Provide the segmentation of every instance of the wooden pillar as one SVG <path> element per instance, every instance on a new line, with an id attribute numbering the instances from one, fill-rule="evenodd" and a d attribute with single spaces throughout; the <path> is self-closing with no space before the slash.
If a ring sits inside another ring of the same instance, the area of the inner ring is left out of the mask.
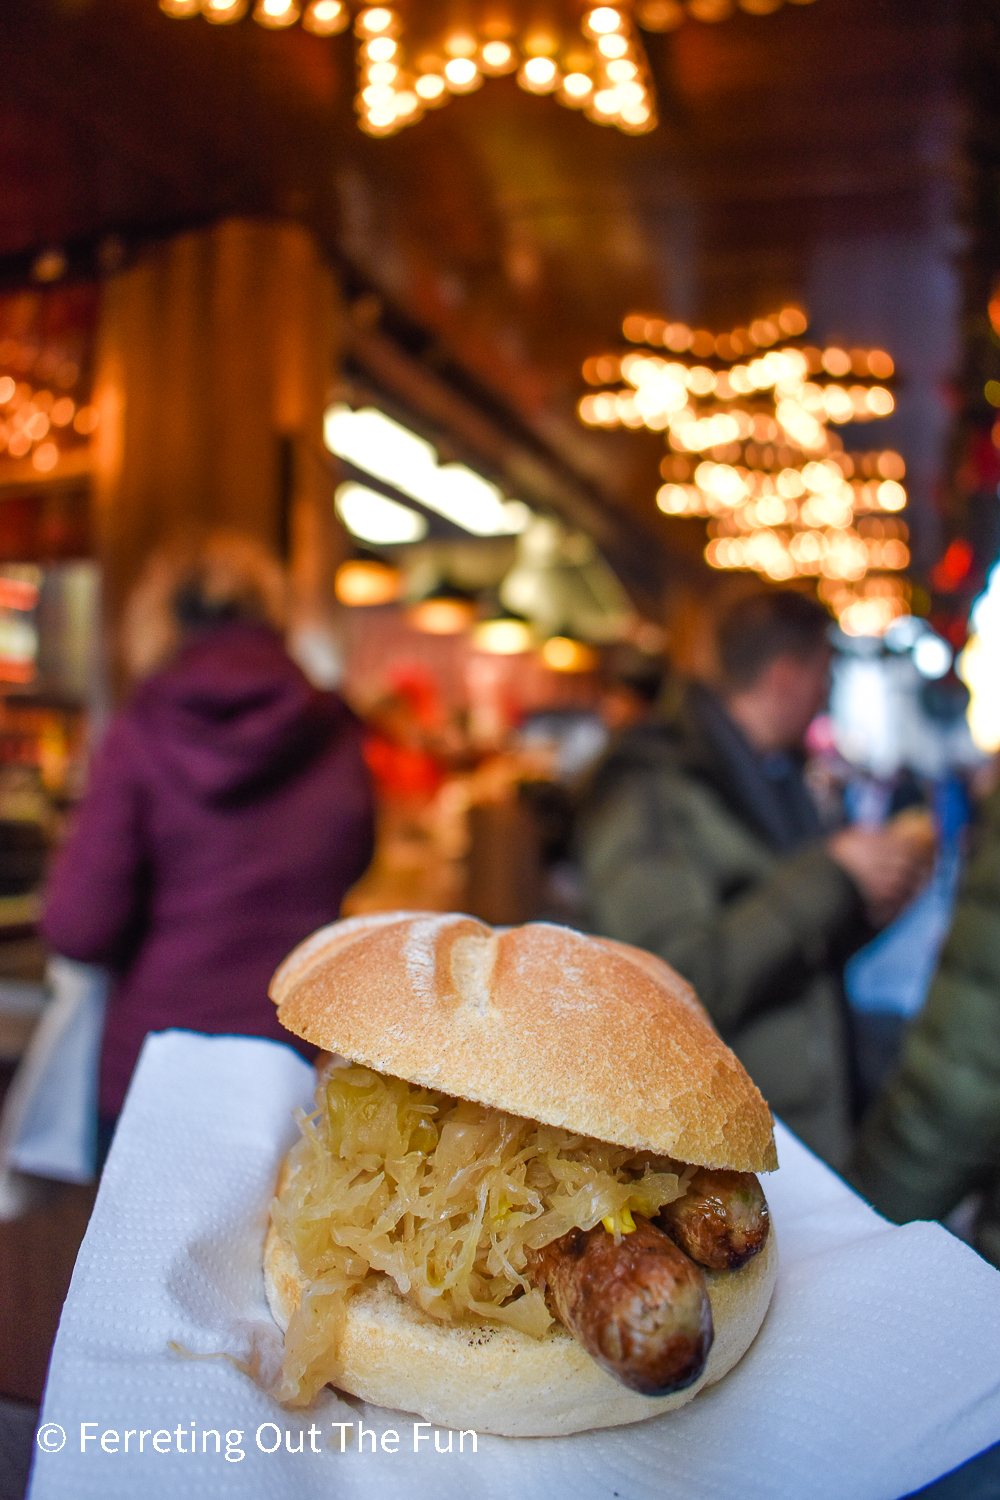
<path id="1" fill-rule="evenodd" d="M 333 473 L 322 443 L 322 417 L 337 364 L 340 308 L 334 279 L 307 230 L 293 223 L 234 220 L 179 236 L 149 251 L 139 262 L 105 284 L 100 317 L 94 399 L 101 417 L 94 453 L 94 520 L 109 626 L 114 630 L 125 598 L 148 552 L 174 530 L 193 523 L 239 526 L 285 554 L 291 568 L 295 623 L 313 624 L 329 616 L 332 573 L 341 545 L 332 505 Z"/>

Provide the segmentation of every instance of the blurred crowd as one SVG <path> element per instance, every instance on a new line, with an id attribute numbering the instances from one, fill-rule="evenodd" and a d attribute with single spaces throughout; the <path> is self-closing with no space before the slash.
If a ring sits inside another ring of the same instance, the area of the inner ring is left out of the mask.
<path id="1" fill-rule="evenodd" d="M 124 647 L 132 689 L 99 741 L 81 798 L 49 864 L 41 931 L 51 952 L 107 970 L 112 982 L 100 1052 L 101 1149 L 106 1151 L 145 1033 L 169 1026 L 282 1038 L 266 989 L 271 971 L 299 939 L 340 915 L 395 909 L 463 909 L 497 925 L 540 918 L 565 922 L 653 951 L 685 976 L 779 1118 L 892 1219 L 960 1215 L 977 1249 L 1000 1266 L 1000 794 L 965 772 L 931 778 L 906 767 L 877 779 L 840 756 L 826 717 L 834 652 L 827 611 L 795 590 L 759 592 L 739 600 L 719 624 L 714 670 L 705 680 L 681 681 L 661 654 L 627 645 L 606 649 L 586 702 L 530 712 L 503 743 L 477 744 L 425 666 L 391 663 L 377 694 L 363 706 L 313 686 L 286 648 L 286 579 L 275 557 L 235 532 L 194 534 L 153 556 L 126 613 Z M 881 1007 L 869 995 L 888 971 L 906 998 Z"/>

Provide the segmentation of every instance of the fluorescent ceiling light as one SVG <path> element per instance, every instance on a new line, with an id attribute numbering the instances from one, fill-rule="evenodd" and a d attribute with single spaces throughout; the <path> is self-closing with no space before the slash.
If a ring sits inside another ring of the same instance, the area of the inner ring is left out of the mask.
<path id="1" fill-rule="evenodd" d="M 388 545 L 420 541 L 427 533 L 427 521 L 421 514 L 356 482 L 346 482 L 338 487 L 335 498 L 337 512 L 350 534 L 370 543 Z"/>
<path id="2" fill-rule="evenodd" d="M 438 464 L 434 446 L 371 406 L 355 411 L 342 403 L 327 408 L 324 420 L 324 437 L 327 448 L 339 457 L 388 484 L 476 536 L 513 535 L 525 530 L 532 516 L 528 507 L 519 501 L 506 501 L 498 488 L 467 467 L 458 463 Z"/>

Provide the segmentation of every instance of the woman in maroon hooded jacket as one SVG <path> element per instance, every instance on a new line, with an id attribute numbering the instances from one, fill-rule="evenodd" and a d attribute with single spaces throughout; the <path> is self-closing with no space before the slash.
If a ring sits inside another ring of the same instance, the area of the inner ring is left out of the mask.
<path id="1" fill-rule="evenodd" d="M 88 790 L 51 874 L 42 931 L 51 948 L 73 959 L 109 966 L 115 978 L 102 1049 L 99 1109 L 104 1125 L 117 1116 L 145 1034 L 167 1027 L 271 1037 L 310 1050 L 280 1027 L 266 990 L 273 970 L 298 940 L 337 917 L 343 896 L 371 860 L 373 830 L 372 796 L 362 756 L 360 725 L 338 695 L 313 689 L 282 643 L 283 578 L 276 562 L 252 540 L 234 533 L 215 532 L 154 559 L 126 617 L 126 644 L 133 668 L 158 664 L 112 721 L 95 757 Z"/>

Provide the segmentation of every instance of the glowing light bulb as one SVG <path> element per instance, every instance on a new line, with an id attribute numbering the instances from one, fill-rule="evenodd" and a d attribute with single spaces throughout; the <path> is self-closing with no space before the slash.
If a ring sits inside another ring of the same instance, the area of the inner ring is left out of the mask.
<path id="1" fill-rule="evenodd" d="M 483 46 L 481 54 L 483 65 L 492 72 L 504 72 L 514 65 L 515 59 L 513 50 L 509 44 L 503 41 L 490 41 Z"/>
<path id="2" fill-rule="evenodd" d="M 240 20 L 245 13 L 247 7 L 246 0 L 204 0 L 202 11 L 206 19 L 213 24 L 227 24 Z"/>
<path id="3" fill-rule="evenodd" d="M 823 367 L 833 376 L 844 376 L 850 371 L 851 365 L 850 357 L 846 351 L 838 347 L 830 347 L 823 351 L 822 358 Z"/>
<path id="4" fill-rule="evenodd" d="M 512 655 L 524 653 L 532 649 L 533 641 L 531 627 L 526 621 L 512 618 L 497 618 L 481 622 L 473 632 L 473 642 L 477 649 L 490 654 L 503 655 Z"/>
<path id="5" fill-rule="evenodd" d="M 374 7 L 364 11 L 359 15 L 357 23 L 358 29 L 364 34 L 372 36 L 390 31 L 396 23 L 396 18 L 393 12 L 385 7 Z"/>
<path id="6" fill-rule="evenodd" d="M 600 663 L 597 652 L 584 643 L 568 637 L 555 636 L 546 641 L 540 653 L 543 661 L 551 670 L 568 673 L 582 673 L 594 671 Z"/>
<path id="7" fill-rule="evenodd" d="M 292 0 L 258 0 L 254 13 L 254 19 L 257 23 L 272 29 L 284 28 L 293 24 L 298 20 L 300 12 L 297 4 Z"/>
<path id="8" fill-rule="evenodd" d="M 564 78 L 562 88 L 572 99 L 583 100 L 591 91 L 593 86 L 591 80 L 585 73 L 571 73 Z"/>
<path id="9" fill-rule="evenodd" d="M 444 50 L 449 57 L 456 58 L 460 57 L 467 58 L 474 57 L 477 50 L 477 44 L 475 38 L 468 33 L 458 32 L 448 36 L 444 44 Z"/>
<path id="10" fill-rule="evenodd" d="M 558 71 L 554 62 L 549 57 L 532 57 L 525 62 L 518 76 L 518 81 L 522 87 L 534 92 L 549 92 L 555 88 L 558 82 Z"/>
<path id="11" fill-rule="evenodd" d="M 587 15 L 584 22 L 585 28 L 593 34 L 598 36 L 618 31 L 623 23 L 623 18 L 617 10 L 609 7 L 598 7 Z"/>
<path id="12" fill-rule="evenodd" d="M 374 63 L 389 61 L 395 56 L 397 49 L 397 44 L 392 38 L 383 36 L 375 38 L 367 43 L 363 49 L 364 55 Z"/>
<path id="13" fill-rule="evenodd" d="M 902 510 L 906 504 L 907 496 L 904 487 L 894 480 L 884 480 L 878 487 L 877 493 L 880 506 L 886 511 L 895 512 Z"/>
<path id="14" fill-rule="evenodd" d="M 645 99 L 645 90 L 640 83 L 633 81 L 619 84 L 616 90 L 620 108 L 641 105 Z"/>
<path id="15" fill-rule="evenodd" d="M 392 133 L 397 128 L 394 106 L 388 106 L 369 110 L 362 118 L 361 123 L 363 128 L 371 134 L 380 135 L 386 135 Z"/>
<path id="16" fill-rule="evenodd" d="M 341 0 L 312 0 L 303 17 L 302 24 L 304 29 L 320 36 L 332 35 L 345 30 L 349 22 L 349 15 L 346 7 Z"/>
<path id="17" fill-rule="evenodd" d="M 423 74 L 416 79 L 414 87 L 417 94 L 425 101 L 433 101 L 441 98 L 445 91 L 445 83 L 439 74 Z"/>
<path id="18" fill-rule="evenodd" d="M 628 43 L 624 37 L 612 34 L 599 38 L 598 47 L 601 54 L 607 58 L 614 59 L 624 57 L 628 50 Z"/>
<path id="19" fill-rule="evenodd" d="M 444 70 L 445 77 L 449 86 L 456 91 L 467 91 L 475 87 L 480 79 L 479 71 L 474 61 L 468 58 L 454 58 L 447 63 Z"/>
<path id="20" fill-rule="evenodd" d="M 635 78 L 638 71 L 636 64 L 625 58 L 611 60 L 606 69 L 608 78 L 617 83 L 627 82 Z"/>
<path id="21" fill-rule="evenodd" d="M 868 392 L 867 403 L 869 410 L 876 416 L 882 417 L 887 416 L 894 410 L 895 401 L 891 393 L 883 387 L 874 387 Z"/>
<path id="22" fill-rule="evenodd" d="M 351 607 L 367 607 L 391 603 L 400 596 L 402 585 L 402 578 L 398 569 L 376 561 L 349 560 L 338 567 L 334 580 L 335 595 L 341 603 Z"/>

